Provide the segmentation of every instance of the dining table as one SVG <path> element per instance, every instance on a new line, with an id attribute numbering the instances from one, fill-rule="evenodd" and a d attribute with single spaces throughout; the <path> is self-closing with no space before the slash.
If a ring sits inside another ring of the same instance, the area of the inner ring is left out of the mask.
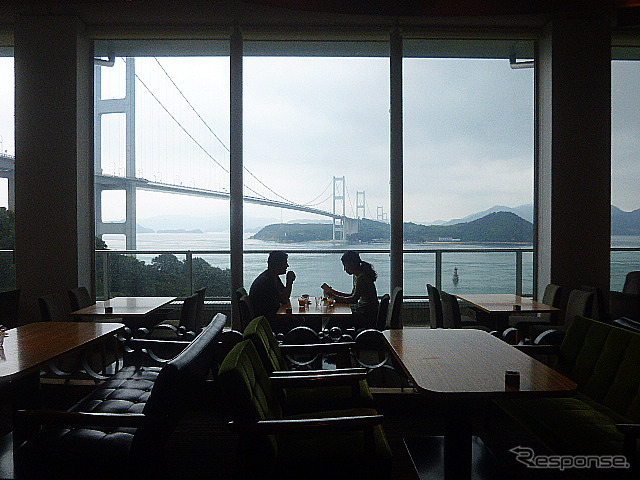
<path id="1" fill-rule="evenodd" d="M 489 400 L 508 397 L 523 398 L 553 396 L 572 396 L 577 387 L 575 383 L 554 370 L 490 334 L 478 329 L 433 329 L 421 327 L 414 327 L 397 330 L 387 330 L 383 334 L 395 358 L 425 402 L 431 401 L 444 408 L 445 428 L 444 437 L 438 437 L 444 456 L 421 466 L 421 478 L 440 478 L 443 473 L 446 480 L 456 480 L 478 478 L 477 463 L 472 461 L 477 450 L 488 450 L 479 438 L 472 436 L 472 421 L 479 407 Z M 412 451 L 412 446 L 419 448 L 425 443 L 405 441 L 412 459 L 419 458 L 422 452 Z M 515 375 L 519 380 L 515 386 L 510 380 Z"/>
<path id="2" fill-rule="evenodd" d="M 99 301 L 92 305 L 70 313 L 73 318 L 89 319 L 102 322 L 116 321 L 124 323 L 128 327 L 134 328 L 141 327 L 148 327 L 152 326 L 148 320 L 151 315 L 170 303 L 177 299 L 173 296 L 164 296 L 142 297 L 133 296 L 131 297 L 116 297 L 103 301 Z"/>
<path id="3" fill-rule="evenodd" d="M 289 304 L 282 305 L 277 312 L 277 317 L 283 320 L 290 319 L 293 326 L 301 325 L 308 326 L 317 332 L 321 331 L 332 326 L 339 326 L 343 328 L 349 325 L 349 321 L 352 317 L 352 312 L 351 305 L 347 303 L 340 303 L 321 297 L 308 297 L 291 297 Z"/>
<path id="4" fill-rule="evenodd" d="M 480 319 L 479 323 L 487 324 L 487 326 L 500 332 L 508 328 L 509 316 L 513 314 L 531 314 L 560 312 L 560 309 L 537 301 L 531 298 L 513 294 L 479 293 L 481 294 L 457 294 L 456 297 L 476 309 L 485 314 L 486 319 Z"/>

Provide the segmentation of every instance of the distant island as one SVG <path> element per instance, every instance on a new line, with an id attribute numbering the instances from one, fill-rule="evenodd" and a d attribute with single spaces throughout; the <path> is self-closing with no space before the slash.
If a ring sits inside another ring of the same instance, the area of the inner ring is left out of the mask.
<path id="1" fill-rule="evenodd" d="M 404 223 L 404 241 L 412 243 L 439 242 L 450 241 L 494 243 L 533 243 L 533 224 L 511 212 L 495 212 L 473 221 L 451 225 L 423 225 L 410 222 Z M 327 241 L 332 239 L 332 226 L 328 224 L 280 224 L 266 225 L 252 237 L 260 240 L 287 243 L 296 242 Z M 386 241 L 390 238 L 390 225 L 385 223 L 362 218 L 359 222 L 358 233 L 347 236 L 350 243 Z"/>

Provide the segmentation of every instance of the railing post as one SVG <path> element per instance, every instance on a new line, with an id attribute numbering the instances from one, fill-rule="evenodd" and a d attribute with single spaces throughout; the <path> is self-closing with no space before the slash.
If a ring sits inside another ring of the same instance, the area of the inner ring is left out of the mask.
<path id="1" fill-rule="evenodd" d="M 435 278 L 436 288 L 441 291 L 442 287 L 442 251 L 438 249 L 435 253 L 436 257 L 435 264 Z"/>
<path id="2" fill-rule="evenodd" d="M 104 254 L 103 275 L 103 292 L 107 300 L 111 297 L 110 292 L 110 287 L 109 264 L 109 253 L 107 250 Z"/>
<path id="3" fill-rule="evenodd" d="M 516 253 L 516 295 L 521 296 L 523 291 L 523 256 L 521 250 L 517 250 Z"/>
<path id="4" fill-rule="evenodd" d="M 189 289 L 189 296 L 193 295 L 193 265 L 192 261 L 193 259 L 193 255 L 192 251 L 188 250 L 186 254 L 187 266 L 188 271 Z"/>

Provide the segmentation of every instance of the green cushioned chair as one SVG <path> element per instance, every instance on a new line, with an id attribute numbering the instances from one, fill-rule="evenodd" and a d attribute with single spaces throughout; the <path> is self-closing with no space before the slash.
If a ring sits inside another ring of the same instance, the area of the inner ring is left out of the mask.
<path id="1" fill-rule="evenodd" d="M 313 388 L 307 388 L 283 389 L 278 393 L 287 413 L 294 413 L 300 411 L 316 411 L 354 407 L 373 407 L 373 398 L 366 379 L 360 380 L 355 379 L 352 385 L 343 385 L 324 388 L 320 391 Z M 265 317 L 258 317 L 248 324 L 244 332 L 244 338 L 250 340 L 256 349 L 264 367 L 269 375 L 290 375 L 292 368 L 287 362 L 285 355 L 282 350 L 293 347 L 297 349 L 307 348 L 320 351 L 323 349 L 331 351 L 338 349 L 345 350 L 347 355 L 350 344 L 341 343 L 331 344 L 320 344 L 309 346 L 280 346 L 277 341 L 268 321 Z M 357 372 L 365 374 L 366 370 L 362 368 L 349 368 L 347 369 L 300 371 L 296 371 L 295 375 L 338 375 Z"/>
<path id="2" fill-rule="evenodd" d="M 640 424 L 640 334 L 577 315 L 571 324 L 558 351 L 554 368 L 578 384 L 578 392 L 574 398 L 548 398 L 500 400 L 496 403 L 531 432 L 552 451 L 565 454 L 620 454 L 624 452 L 633 460 L 640 458 L 640 448 L 631 432 L 640 430 L 640 426 L 631 424 Z M 623 430 L 630 435 L 626 439 Z M 619 427 L 622 423 L 627 427 Z"/>
<path id="3" fill-rule="evenodd" d="M 389 478 L 392 454 L 380 423 L 382 419 L 375 410 L 368 408 L 355 408 L 284 416 L 281 404 L 271 377 L 267 373 L 252 342 L 245 339 L 232 349 L 221 365 L 218 378 L 232 415 L 231 427 L 240 433 L 235 478 L 271 478 L 280 480 L 284 478 L 323 478 Z"/>

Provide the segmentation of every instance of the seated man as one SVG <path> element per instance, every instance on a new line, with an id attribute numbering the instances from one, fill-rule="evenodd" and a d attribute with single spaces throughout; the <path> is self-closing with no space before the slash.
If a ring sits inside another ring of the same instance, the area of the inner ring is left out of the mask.
<path id="1" fill-rule="evenodd" d="M 288 265 L 288 254 L 281 251 L 274 251 L 269 254 L 268 261 L 268 268 L 255 279 L 250 288 L 249 294 L 254 310 L 255 316 L 260 316 L 264 315 L 270 322 L 274 331 L 283 331 L 276 324 L 276 314 L 281 305 L 285 305 L 289 303 L 293 283 L 296 277 L 293 271 L 287 271 Z M 286 287 L 282 282 L 279 276 L 286 273 Z"/>

